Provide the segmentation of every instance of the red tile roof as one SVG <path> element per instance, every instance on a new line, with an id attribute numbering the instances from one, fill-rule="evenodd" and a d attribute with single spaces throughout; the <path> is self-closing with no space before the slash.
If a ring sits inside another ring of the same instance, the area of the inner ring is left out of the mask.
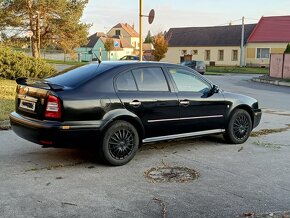
<path id="1" fill-rule="evenodd" d="M 99 38 L 101 39 L 103 43 L 105 43 L 107 39 L 112 38 L 114 42 L 115 41 L 118 42 L 118 47 L 115 47 L 114 50 L 123 50 L 125 48 L 133 48 L 133 46 L 125 40 L 124 39 L 120 39 L 109 37 L 103 36 Z"/>
<path id="2" fill-rule="evenodd" d="M 252 43 L 257 42 L 290 42 L 290 16 L 275 16 L 273 17 L 262 17 L 257 25 L 248 39 L 248 42 Z"/>
<path id="3" fill-rule="evenodd" d="M 135 31 L 133 27 L 126 23 L 125 24 L 121 23 L 119 23 L 112 28 L 122 28 L 132 37 L 139 37 L 139 34 Z"/>

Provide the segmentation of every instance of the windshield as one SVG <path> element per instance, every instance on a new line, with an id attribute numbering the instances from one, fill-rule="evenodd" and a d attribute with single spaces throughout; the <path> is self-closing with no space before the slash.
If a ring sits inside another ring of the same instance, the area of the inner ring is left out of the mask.
<path id="1" fill-rule="evenodd" d="M 199 66 L 205 66 L 205 63 L 202 61 L 196 61 L 196 65 Z"/>

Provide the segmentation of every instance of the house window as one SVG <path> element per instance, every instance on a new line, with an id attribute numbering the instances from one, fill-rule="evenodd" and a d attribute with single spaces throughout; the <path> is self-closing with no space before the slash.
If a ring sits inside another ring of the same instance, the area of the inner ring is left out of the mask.
<path id="1" fill-rule="evenodd" d="M 224 59 L 224 50 L 218 50 L 218 61 L 223 61 Z"/>
<path id="2" fill-rule="evenodd" d="M 121 35 L 121 31 L 119 30 L 115 30 L 115 35 Z"/>
<path id="3" fill-rule="evenodd" d="M 210 50 L 205 50 L 205 60 L 208 61 L 210 60 Z"/>
<path id="4" fill-rule="evenodd" d="M 192 55 L 198 55 L 198 50 L 192 50 Z"/>
<path id="5" fill-rule="evenodd" d="M 186 55 L 187 54 L 187 50 L 182 50 L 181 53 L 182 55 Z"/>
<path id="6" fill-rule="evenodd" d="M 238 61 L 238 50 L 232 50 L 232 61 Z"/>
<path id="7" fill-rule="evenodd" d="M 256 58 L 259 59 L 268 59 L 270 56 L 270 49 L 268 48 L 257 48 Z"/>

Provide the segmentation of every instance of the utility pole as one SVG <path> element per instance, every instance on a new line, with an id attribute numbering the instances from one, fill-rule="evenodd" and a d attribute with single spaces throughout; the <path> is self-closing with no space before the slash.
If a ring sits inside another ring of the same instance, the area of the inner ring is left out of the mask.
<path id="1" fill-rule="evenodd" d="M 245 19 L 243 15 L 242 20 L 242 26 L 241 37 L 241 41 L 240 56 L 240 67 L 243 67 L 244 65 L 244 21 Z"/>
<path id="2" fill-rule="evenodd" d="M 143 54 L 143 50 L 142 35 L 142 15 L 143 17 L 142 12 L 142 6 L 143 2 L 142 1 L 144 0 L 140 0 L 139 3 L 140 8 L 139 11 L 139 61 L 142 61 Z"/>

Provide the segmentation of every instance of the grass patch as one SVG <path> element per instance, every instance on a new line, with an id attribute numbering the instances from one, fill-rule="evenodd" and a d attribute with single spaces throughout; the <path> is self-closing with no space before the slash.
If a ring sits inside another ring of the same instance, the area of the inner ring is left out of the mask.
<path id="1" fill-rule="evenodd" d="M 290 130 L 290 124 L 287 124 L 287 127 L 283 128 L 271 129 L 262 129 L 258 131 L 254 131 L 251 133 L 251 137 L 256 137 L 263 136 L 275 133 L 279 133 L 284 132 Z"/>
<path id="2" fill-rule="evenodd" d="M 87 64 L 87 62 L 83 62 L 69 61 L 56 60 L 44 59 L 47 63 L 52 64 L 62 64 L 71 65 L 75 65 L 79 66 Z"/>
<path id="3" fill-rule="evenodd" d="M 207 75 L 220 75 L 221 76 L 225 74 L 222 72 L 212 72 L 208 71 L 204 74 Z"/>
<path id="4" fill-rule="evenodd" d="M 269 69 L 267 68 L 249 67 L 234 67 L 230 66 L 225 67 L 213 66 L 208 66 L 207 69 L 208 72 L 215 73 L 236 73 L 253 74 L 269 74 Z"/>
<path id="5" fill-rule="evenodd" d="M 16 85 L 17 85 L 15 81 L 14 80 L 10 80 L 2 79 L 0 77 L 0 117 L 0 121 L 8 120 L 9 119 L 9 115 L 15 108 L 15 103 Z"/>

